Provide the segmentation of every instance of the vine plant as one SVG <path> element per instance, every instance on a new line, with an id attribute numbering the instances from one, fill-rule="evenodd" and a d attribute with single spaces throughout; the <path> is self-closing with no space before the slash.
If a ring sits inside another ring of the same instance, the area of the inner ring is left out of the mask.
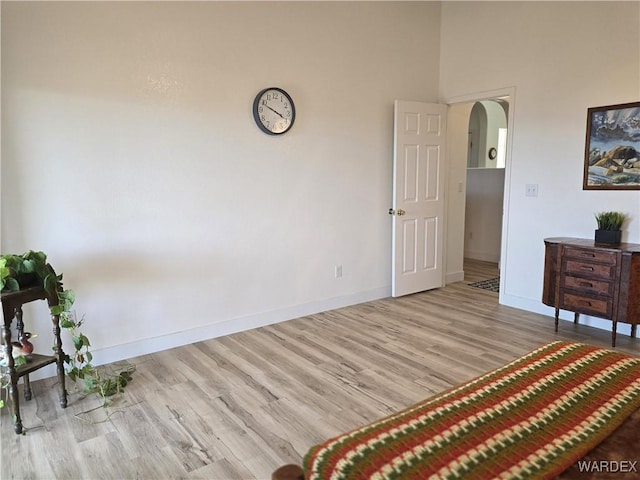
<path id="1" fill-rule="evenodd" d="M 75 351 L 72 355 L 64 353 L 65 370 L 68 377 L 74 382 L 83 381 L 85 394 L 96 393 L 103 398 L 103 407 L 107 405 L 107 397 L 122 391 L 131 378 L 132 369 L 127 369 L 114 375 L 103 376 L 92 364 L 93 356 L 90 350 L 91 344 L 89 338 L 82 332 L 81 328 L 84 323 L 84 316 L 78 321 L 73 313 L 72 308 L 75 301 L 75 294 L 73 290 L 64 289 L 62 281 L 64 275 L 56 273 L 47 261 L 46 255 L 42 252 L 30 251 L 22 255 L 0 255 L 0 291 L 16 291 L 28 286 L 39 285 L 43 286 L 50 298 L 56 295 L 59 304 L 50 306 L 50 314 L 60 316 L 60 327 L 69 331 Z M 7 387 L 9 381 L 5 371 L 0 376 L 0 385 L 3 389 Z M 15 359 L 16 366 L 26 364 L 26 359 L 22 356 Z M 4 407 L 4 402 L 0 397 L 0 408 Z"/>

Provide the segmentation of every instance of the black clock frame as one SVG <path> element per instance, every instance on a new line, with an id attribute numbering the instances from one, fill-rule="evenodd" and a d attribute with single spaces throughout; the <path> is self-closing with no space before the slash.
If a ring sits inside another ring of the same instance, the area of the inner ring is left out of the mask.
<path id="1" fill-rule="evenodd" d="M 260 130 L 269 135 L 281 135 L 287 133 L 292 127 L 295 121 L 296 115 L 295 105 L 291 96 L 284 90 L 278 87 L 269 87 L 261 90 L 256 96 L 253 103 L 253 116 L 256 123 Z M 262 123 L 258 110 L 260 104 L 260 100 L 263 94 L 268 91 L 277 91 L 286 97 L 290 104 L 291 108 L 291 121 L 287 129 L 281 132 L 274 132 L 270 130 Z"/>

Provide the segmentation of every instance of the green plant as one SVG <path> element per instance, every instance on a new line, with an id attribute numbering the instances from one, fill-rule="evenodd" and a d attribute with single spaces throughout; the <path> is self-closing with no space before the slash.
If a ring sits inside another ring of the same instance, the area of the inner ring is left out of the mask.
<path id="1" fill-rule="evenodd" d="M 107 398 L 122 392 L 127 384 L 131 379 L 135 367 L 130 365 L 125 368 L 109 373 L 96 368 L 91 364 L 93 357 L 89 347 L 91 346 L 89 339 L 81 332 L 80 328 L 84 322 L 84 316 L 78 321 L 70 308 L 61 313 L 61 327 L 66 329 L 70 332 L 75 350 L 74 355 L 66 355 L 65 361 L 68 367 L 66 371 L 68 377 L 74 382 L 83 381 L 83 389 L 86 394 L 97 393 L 103 400 L 103 406 L 107 406 Z"/>
<path id="2" fill-rule="evenodd" d="M 607 212 L 599 212 L 594 215 L 597 223 L 598 229 L 603 230 L 607 230 L 614 231 L 621 230 L 621 227 L 628 217 L 625 213 L 613 211 L 609 211 Z"/>
<path id="3" fill-rule="evenodd" d="M 62 274 L 56 274 L 51 265 L 47 263 L 47 256 L 42 252 L 30 251 L 22 255 L 0 255 L 0 290 L 16 291 L 25 286 L 39 285 L 43 287 L 50 298 L 57 298 L 57 304 L 50 306 L 50 313 L 54 316 L 59 316 L 60 322 L 60 327 L 69 331 L 75 351 L 70 355 L 65 353 L 63 359 L 66 365 L 66 374 L 74 382 L 83 380 L 85 393 L 96 393 L 103 398 L 103 406 L 107 405 L 106 397 L 110 396 L 121 391 L 131 379 L 132 368 L 112 374 L 105 375 L 100 373 L 92 364 L 93 356 L 90 350 L 91 343 L 88 337 L 82 333 L 81 327 L 84 323 L 84 317 L 77 321 L 72 309 L 75 301 L 75 294 L 73 290 L 63 288 Z M 8 380 L 5 375 L 0 375 L 0 388 L 8 387 Z M 26 363 L 26 358 L 18 357 L 15 361 L 16 366 Z M 0 397 L 0 408 L 4 407 L 4 402 Z"/>
<path id="4" fill-rule="evenodd" d="M 0 290 L 6 290 L 15 291 L 19 290 L 21 281 L 34 281 L 44 286 L 50 292 L 55 291 L 56 285 L 62 277 L 58 279 L 50 265 L 46 263 L 46 255 L 42 252 L 30 251 L 22 255 L 14 255 L 10 254 L 0 256 Z"/>
<path id="5" fill-rule="evenodd" d="M 93 355 L 89 349 L 91 345 L 90 340 L 81 332 L 80 328 L 84 322 L 84 317 L 77 321 L 73 312 L 68 308 L 60 313 L 60 326 L 66 329 L 70 332 L 75 351 L 74 355 L 69 355 L 65 354 L 65 362 L 68 366 L 66 372 L 68 377 L 74 382 L 80 379 L 84 380 L 89 378 L 94 369 L 91 363 L 93 359 Z"/>

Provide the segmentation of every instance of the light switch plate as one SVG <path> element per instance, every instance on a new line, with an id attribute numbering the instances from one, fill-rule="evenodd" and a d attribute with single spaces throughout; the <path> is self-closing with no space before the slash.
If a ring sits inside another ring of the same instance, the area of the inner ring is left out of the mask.
<path id="1" fill-rule="evenodd" d="M 525 195 L 529 197 L 537 197 L 538 195 L 538 184 L 526 184 L 525 191 Z"/>

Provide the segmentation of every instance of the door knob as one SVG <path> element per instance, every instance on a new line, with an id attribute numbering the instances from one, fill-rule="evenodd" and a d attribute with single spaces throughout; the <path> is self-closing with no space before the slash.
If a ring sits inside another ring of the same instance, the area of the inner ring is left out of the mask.
<path id="1" fill-rule="evenodd" d="M 390 208 L 388 212 L 391 215 L 396 215 L 400 216 L 405 215 L 406 212 L 405 211 L 401 209 L 395 210 L 391 208 Z"/>

